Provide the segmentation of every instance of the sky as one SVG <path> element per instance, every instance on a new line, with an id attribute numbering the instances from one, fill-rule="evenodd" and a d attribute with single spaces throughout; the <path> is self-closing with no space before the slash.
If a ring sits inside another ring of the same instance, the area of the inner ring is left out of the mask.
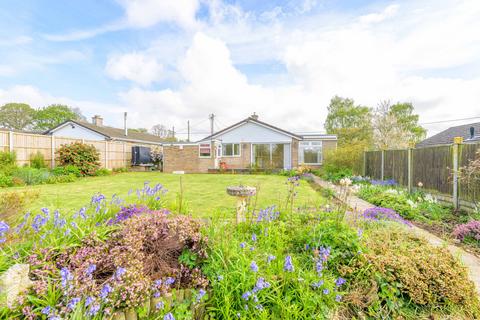
<path id="1" fill-rule="evenodd" d="M 208 114 L 216 114 L 215 129 L 219 129 L 245 118 L 256 112 L 261 120 L 295 132 L 322 132 L 330 99 L 336 95 L 354 99 L 357 104 L 375 107 L 382 101 L 411 102 L 431 135 L 450 126 L 471 122 L 480 122 L 480 118 L 471 120 L 426 124 L 445 120 L 480 117 L 480 0 L 416 0 L 388 1 L 280 0 L 276 1 L 230 0 L 86 0 L 79 1 L 23 0 L 0 2 L 0 104 L 11 102 L 25 102 L 38 109 L 52 103 L 61 103 L 80 108 L 87 117 L 98 114 L 104 117 L 105 125 L 123 126 L 123 112 L 128 112 L 128 126 L 150 128 L 156 124 L 174 127 L 180 138 L 185 137 L 188 119 L 191 124 L 191 131 L 201 135 L 209 131 Z"/>

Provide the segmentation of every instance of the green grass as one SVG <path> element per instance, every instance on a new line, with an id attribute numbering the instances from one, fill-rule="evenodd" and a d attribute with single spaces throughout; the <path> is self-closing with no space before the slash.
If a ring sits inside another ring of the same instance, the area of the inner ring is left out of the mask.
<path id="1" fill-rule="evenodd" d="M 145 181 L 149 181 L 153 185 L 160 182 L 169 191 L 165 196 L 167 207 L 172 207 L 176 200 L 180 189 L 180 179 L 182 179 L 185 200 L 187 205 L 188 211 L 196 216 L 207 217 L 218 210 L 234 210 L 236 199 L 226 194 L 226 187 L 232 185 L 245 185 L 254 186 L 258 188 L 257 208 L 261 208 L 275 204 L 284 204 L 287 194 L 286 177 L 271 175 L 236 175 L 196 174 L 178 175 L 153 172 L 121 173 L 111 176 L 84 178 L 72 183 L 9 188 L 0 190 L 0 194 L 9 191 L 20 191 L 28 189 L 40 191 L 40 195 L 38 199 L 30 203 L 26 209 L 34 211 L 44 207 L 61 210 L 63 212 L 72 212 L 89 203 L 91 196 L 96 193 L 101 193 L 110 198 L 114 193 L 127 200 L 129 189 L 141 189 Z M 326 201 L 304 181 L 300 181 L 296 202 L 297 206 L 317 207 Z"/>

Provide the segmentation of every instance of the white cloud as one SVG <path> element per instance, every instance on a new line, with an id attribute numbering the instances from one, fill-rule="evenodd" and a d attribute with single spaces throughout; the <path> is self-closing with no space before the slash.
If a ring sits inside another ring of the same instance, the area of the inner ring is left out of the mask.
<path id="1" fill-rule="evenodd" d="M 119 2 L 125 9 L 126 17 L 129 24 L 134 27 L 144 28 L 152 26 L 160 22 L 173 22 L 185 28 L 190 28 L 195 26 L 196 22 L 195 16 L 199 6 L 199 0 L 120 0 Z"/>
<path id="2" fill-rule="evenodd" d="M 108 75 L 114 79 L 119 80 L 124 79 L 132 81 L 142 85 L 148 85 L 155 81 L 159 80 L 162 76 L 163 66 L 159 63 L 155 57 L 148 56 L 142 53 L 135 53 L 126 54 L 113 56 L 108 59 L 105 70 Z"/>
<path id="3" fill-rule="evenodd" d="M 399 8 L 399 5 L 395 4 L 386 7 L 382 12 L 378 13 L 372 13 L 362 16 L 359 17 L 359 21 L 362 23 L 378 23 L 383 21 L 394 16 L 397 12 Z"/>

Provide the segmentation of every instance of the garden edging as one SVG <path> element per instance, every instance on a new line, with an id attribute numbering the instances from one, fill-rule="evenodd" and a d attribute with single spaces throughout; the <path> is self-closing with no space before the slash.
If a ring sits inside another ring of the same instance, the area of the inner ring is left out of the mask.
<path id="1" fill-rule="evenodd" d="M 447 242 L 425 230 L 413 225 L 410 229 L 416 235 L 424 238 L 432 245 L 438 247 L 445 246 L 451 253 L 453 255 L 459 258 L 464 265 L 468 268 L 470 280 L 474 283 L 477 291 L 480 296 L 480 259 L 458 247 Z M 347 200 L 347 205 L 355 211 L 363 212 L 365 210 L 376 206 L 351 194 Z M 335 196 L 338 200 L 343 201 L 343 199 L 337 195 L 341 194 L 340 187 L 335 185 L 334 184 L 323 180 L 315 176 L 314 178 L 314 182 L 321 187 L 330 189 L 334 191 Z"/>

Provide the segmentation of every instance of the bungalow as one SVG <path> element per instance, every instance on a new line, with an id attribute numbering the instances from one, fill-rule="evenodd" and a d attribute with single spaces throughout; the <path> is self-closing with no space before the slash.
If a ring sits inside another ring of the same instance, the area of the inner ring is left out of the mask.
<path id="1" fill-rule="evenodd" d="M 480 142 L 480 135 L 478 134 L 480 131 L 480 122 L 468 124 L 451 127 L 420 142 L 415 146 L 418 148 L 443 145 L 448 145 L 453 143 L 455 137 L 462 137 L 465 143 L 476 143 Z"/>
<path id="2" fill-rule="evenodd" d="M 195 143 L 163 143 L 163 172 L 170 172 L 181 171 L 189 173 L 199 173 L 206 172 L 210 169 L 246 169 L 250 168 L 269 169 L 289 169 L 303 165 L 307 165 L 311 167 L 318 167 L 322 165 L 323 155 L 326 150 L 336 148 L 338 138 L 334 135 L 320 134 L 308 134 L 304 135 L 292 133 L 259 120 L 257 114 L 249 117 L 209 136 Z"/>

